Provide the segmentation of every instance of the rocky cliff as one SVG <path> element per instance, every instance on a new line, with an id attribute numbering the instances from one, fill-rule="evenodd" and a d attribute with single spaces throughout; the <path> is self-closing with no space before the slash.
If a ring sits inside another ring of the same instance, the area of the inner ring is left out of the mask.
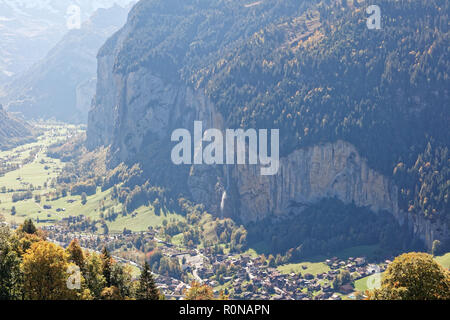
<path id="1" fill-rule="evenodd" d="M 430 247 L 434 239 L 444 239 L 449 237 L 448 229 L 442 228 L 426 219 L 411 216 L 399 209 L 398 200 L 398 190 L 391 179 L 370 168 L 366 159 L 362 158 L 354 146 L 344 140 L 296 150 L 282 159 L 279 172 L 274 176 L 261 176 L 259 166 L 194 166 L 188 169 L 187 184 L 193 200 L 204 204 L 218 216 L 231 217 L 246 223 L 259 221 L 271 215 L 284 215 L 293 210 L 301 210 L 302 204 L 312 204 L 324 198 L 336 197 L 345 203 L 353 203 L 361 207 L 369 207 L 375 212 L 382 210 L 392 213 L 401 224 L 407 223 L 422 240 Z M 227 126 L 223 117 L 201 90 L 194 90 L 185 85 L 170 83 L 153 74 L 149 69 L 141 68 L 124 76 L 112 73 L 114 60 L 112 56 L 101 56 L 99 60 L 99 67 L 97 93 L 94 108 L 90 111 L 87 144 L 91 149 L 105 145 L 111 145 L 111 167 L 123 162 L 131 164 L 145 157 L 143 150 L 149 150 L 149 146 L 160 148 L 171 145 L 170 136 L 176 128 L 191 128 L 194 120 L 202 120 L 205 128 L 218 128 L 224 130 Z M 170 156 L 166 152 L 166 158 L 161 160 L 168 171 L 177 169 L 170 163 Z"/>
<path id="2" fill-rule="evenodd" d="M 319 26 L 316 13 L 303 15 L 292 10 L 293 1 L 275 1 L 277 6 L 256 5 L 240 10 L 241 4 L 232 0 L 227 8 L 203 6 L 197 10 L 193 1 L 175 1 L 172 7 L 161 1 L 141 1 L 130 14 L 127 24 L 104 45 L 98 56 L 97 92 L 89 118 L 87 144 L 90 149 L 110 145 L 110 166 L 114 167 L 122 162 L 130 165 L 139 162 L 152 182 L 165 182 L 171 187 L 188 193 L 196 201 L 205 204 L 215 215 L 232 217 L 245 223 L 259 221 L 271 215 L 282 216 L 324 198 L 335 197 L 345 202 L 371 208 L 374 212 L 384 210 L 393 214 L 399 223 L 406 224 L 430 247 L 433 239 L 449 239 L 449 229 L 445 223 L 424 217 L 420 214 L 404 213 L 399 206 L 398 189 L 389 175 L 373 168 L 377 158 L 371 158 L 371 165 L 363 155 L 382 149 L 389 157 L 395 151 L 385 137 L 387 125 L 395 117 L 396 140 L 406 141 L 411 123 L 401 122 L 414 116 L 402 109 L 394 110 L 395 105 L 366 88 L 367 97 L 359 101 L 362 91 L 353 90 L 355 77 L 348 74 L 355 71 L 361 77 L 366 76 L 366 64 L 361 63 L 361 70 L 346 70 L 337 83 L 330 80 L 329 64 L 335 67 L 337 76 L 341 71 L 339 63 L 331 58 L 318 67 L 323 75 L 306 74 L 309 66 L 302 65 L 291 82 L 282 89 L 282 69 L 273 72 L 276 64 L 289 63 L 288 71 L 295 62 L 289 59 L 304 48 L 314 47 L 323 35 L 315 31 Z M 283 157 L 278 175 L 262 177 L 258 166 L 208 166 L 176 167 L 170 161 L 171 133 L 178 128 L 192 129 L 194 120 L 203 120 L 204 129 L 213 127 L 220 129 L 257 126 L 264 123 L 269 127 L 279 126 L 282 138 Z M 334 42 L 347 45 L 341 38 L 346 36 L 333 34 L 323 45 L 329 47 L 331 57 L 335 57 Z M 380 112 L 368 106 L 366 118 L 354 118 L 366 106 L 381 105 Z M 285 96 L 296 102 L 290 109 L 278 105 Z M 381 60 L 375 70 L 386 68 L 384 78 L 393 62 Z M 217 16 L 235 21 L 228 30 Z M 262 65 L 248 65 L 259 55 L 264 56 Z M 242 105 L 225 106 L 226 101 L 241 101 Z M 298 147 L 291 141 L 315 141 Z M 306 77 L 316 80 L 315 87 L 308 87 Z M 292 27 L 292 37 L 284 38 L 285 30 Z M 259 27 L 252 24 L 254 16 L 260 16 Z M 314 128 L 318 142 L 310 138 Z M 342 52 L 357 52 L 345 47 Z M 287 43 L 294 47 L 291 51 L 286 49 Z M 302 28 L 312 31 L 300 34 Z M 336 118 L 341 116 L 342 124 L 337 123 Z M 369 141 L 377 142 L 377 147 L 370 145 Z M 275 51 L 283 57 L 271 56 Z M 305 86 L 303 91 L 297 90 L 297 86 Z M 279 50 L 272 50 L 275 42 Z M 389 158 L 377 155 L 383 161 Z M 359 106 L 347 110 L 349 105 Z M 330 128 L 319 133 L 331 123 Z M 240 60 L 243 55 L 249 60 Z"/>

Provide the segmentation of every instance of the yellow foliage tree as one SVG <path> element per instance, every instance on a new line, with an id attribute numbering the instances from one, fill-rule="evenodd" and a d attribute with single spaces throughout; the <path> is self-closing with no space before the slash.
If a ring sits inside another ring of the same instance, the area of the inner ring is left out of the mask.
<path id="1" fill-rule="evenodd" d="M 113 286 L 112 287 L 108 287 L 103 290 L 101 294 L 102 301 L 103 300 L 122 300 L 119 289 L 117 287 Z"/>
<path id="2" fill-rule="evenodd" d="M 431 255 L 424 253 L 407 253 L 396 258 L 389 266 L 383 276 L 381 288 L 369 293 L 369 299 L 376 300 L 450 300 L 450 272 L 434 261 Z"/>
<path id="3" fill-rule="evenodd" d="M 69 266 L 68 259 L 68 255 L 63 248 L 51 243 L 45 241 L 41 241 L 32 244 L 23 256 L 23 260 L 21 267 L 24 278 L 24 290 L 26 299 L 35 300 L 69 300 L 76 299 L 78 291 L 68 289 L 67 281 L 69 276 L 67 272 Z"/>
<path id="4" fill-rule="evenodd" d="M 185 292 L 185 299 L 188 300 L 213 300 L 215 299 L 212 288 L 206 285 L 203 285 L 196 281 L 195 281 L 191 283 L 191 288 Z"/>
<path id="5" fill-rule="evenodd" d="M 69 245 L 67 249 L 66 250 L 69 256 L 69 261 L 75 263 L 80 269 L 84 269 L 85 263 L 85 258 L 84 253 L 77 239 L 74 239 Z"/>

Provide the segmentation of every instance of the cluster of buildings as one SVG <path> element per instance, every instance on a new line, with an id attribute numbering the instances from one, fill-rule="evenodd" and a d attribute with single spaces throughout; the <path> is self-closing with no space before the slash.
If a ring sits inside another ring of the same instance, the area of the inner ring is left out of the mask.
<path id="1" fill-rule="evenodd" d="M 308 273 L 306 266 L 303 272 L 286 274 L 281 272 L 276 268 L 270 267 L 259 257 L 254 257 L 244 254 L 239 255 L 215 254 L 208 253 L 202 249 L 188 251 L 158 239 L 155 233 L 147 235 L 158 243 L 158 247 L 164 255 L 172 258 L 177 257 L 184 273 L 189 273 L 191 279 L 208 285 L 214 289 L 217 295 L 221 289 L 233 299 L 258 300 L 339 300 L 355 291 L 352 283 L 356 280 L 385 270 L 390 261 L 386 260 L 383 264 L 375 266 L 367 263 L 365 257 L 343 259 L 333 258 L 325 261 L 328 271 L 314 274 Z M 55 240 L 67 245 L 72 239 L 77 238 L 82 246 L 90 249 L 97 250 L 101 247 L 110 245 L 117 241 L 126 241 L 134 235 L 98 235 L 69 232 L 62 225 L 48 227 L 53 235 L 57 235 Z M 185 291 L 190 285 L 178 279 L 155 274 L 155 279 L 158 286 L 168 299 L 182 299 Z M 346 269 L 352 276 L 352 282 L 342 284 L 337 287 L 333 285 L 334 280 Z M 138 266 L 137 261 L 129 261 L 118 258 L 118 261 Z M 226 274 L 221 276 L 219 284 L 218 276 L 219 270 L 227 270 Z"/>
<path id="2" fill-rule="evenodd" d="M 324 261 L 329 267 L 329 271 L 316 274 L 308 273 L 305 266 L 305 272 L 286 274 L 282 273 L 276 268 L 270 268 L 263 263 L 260 258 L 252 258 L 248 255 L 232 256 L 223 256 L 219 255 L 207 257 L 213 262 L 209 265 L 204 265 L 198 270 L 198 274 L 205 283 L 213 287 L 219 286 L 215 275 L 221 264 L 236 271 L 231 275 L 223 278 L 223 283 L 220 287 L 225 287 L 233 299 L 268 300 L 339 300 L 355 291 L 353 284 L 354 281 L 371 275 L 375 273 L 384 272 L 390 261 L 386 260 L 384 264 L 378 265 L 369 265 L 364 257 L 342 259 L 334 258 Z M 348 271 L 352 276 L 352 281 L 335 287 L 332 282 L 344 271 Z"/>

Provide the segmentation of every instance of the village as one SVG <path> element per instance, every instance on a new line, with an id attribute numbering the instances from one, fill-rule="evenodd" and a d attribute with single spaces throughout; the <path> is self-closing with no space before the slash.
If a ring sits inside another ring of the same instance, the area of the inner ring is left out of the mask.
<path id="1" fill-rule="evenodd" d="M 387 260 L 380 264 L 375 265 L 368 263 L 365 257 L 350 257 L 346 259 L 333 258 L 323 261 L 329 271 L 313 274 L 308 272 L 306 267 L 300 272 L 282 273 L 278 268 L 267 266 L 260 257 L 247 254 L 213 254 L 202 248 L 188 250 L 160 239 L 157 231 L 153 230 L 146 232 L 103 235 L 89 233 L 69 231 L 64 223 L 43 227 L 48 233 L 49 239 L 65 247 L 74 239 L 78 239 L 82 247 L 95 251 L 100 252 L 102 247 L 115 248 L 131 247 L 137 235 L 147 241 L 153 241 L 164 256 L 173 259 L 177 259 L 183 274 L 183 278 L 175 277 L 154 273 L 156 284 L 168 299 L 183 299 L 183 295 L 186 289 L 190 288 L 190 284 L 194 281 L 210 286 L 218 296 L 221 291 L 231 299 L 260 300 L 329 300 L 360 299 L 364 297 L 364 292 L 356 292 L 354 282 L 359 279 L 384 272 L 391 261 Z M 142 263 L 141 255 L 128 255 L 125 259 L 120 250 L 112 250 L 112 255 L 118 262 L 130 265 L 137 269 L 141 269 Z M 347 279 L 340 282 L 336 281 L 337 278 L 344 278 L 344 274 L 350 275 Z"/>

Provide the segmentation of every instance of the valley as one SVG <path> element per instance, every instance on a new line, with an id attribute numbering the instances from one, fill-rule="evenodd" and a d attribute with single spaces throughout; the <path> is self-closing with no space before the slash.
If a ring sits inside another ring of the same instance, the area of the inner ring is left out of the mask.
<path id="1" fill-rule="evenodd" d="M 77 28 L 70 27 L 66 11 L 72 0 L 34 0 L 29 6 L 0 0 L 0 72 L 0 300 L 450 300 L 450 108 L 450 59 L 448 22 L 449 3 L 436 0 L 380 0 L 373 16 L 368 16 L 369 0 L 322 0 L 207 0 L 124 0 L 78 1 L 68 14 L 81 14 Z M 373 29 L 370 19 L 383 27 Z"/>
<path id="2" fill-rule="evenodd" d="M 58 180 L 68 163 L 48 156 L 49 149 L 56 145 L 64 145 L 84 135 L 85 129 L 81 126 L 52 122 L 38 122 L 33 124 L 42 133 L 35 142 L 23 145 L 0 153 L 1 170 L 6 173 L 0 177 L 0 214 L 8 224 L 15 228 L 26 219 L 31 219 L 39 227 L 46 231 L 49 240 L 66 248 L 73 239 L 78 239 L 83 248 L 99 252 L 106 246 L 117 261 L 129 265 L 137 276 L 145 260 L 152 259 L 151 253 L 165 257 L 176 266 L 168 269 L 160 267 L 154 270 L 157 284 L 167 298 L 180 299 L 193 280 L 210 285 L 217 295 L 221 290 L 234 299 L 271 299 L 290 300 L 329 299 L 336 300 L 361 298 L 366 290 L 376 287 L 377 272 L 383 272 L 390 262 L 389 258 L 383 259 L 373 253 L 379 251 L 378 246 L 366 246 L 350 248 L 337 253 L 332 257 L 323 256 L 296 263 L 283 263 L 272 255 L 266 256 L 250 248 L 233 253 L 228 244 L 213 244 L 214 236 L 208 248 L 208 241 L 185 243 L 186 232 L 170 231 L 172 227 L 185 224 L 189 218 L 179 212 L 172 211 L 149 205 L 140 206 L 130 214 L 123 214 L 125 206 L 111 196 L 117 186 L 103 190 L 99 185 L 92 194 L 72 195 L 64 183 L 58 185 Z M 446 268 L 450 263 L 449 254 L 437 258 Z M 207 216 L 203 226 L 210 226 L 217 222 Z M 348 278 L 341 283 L 335 281 L 344 277 Z"/>

